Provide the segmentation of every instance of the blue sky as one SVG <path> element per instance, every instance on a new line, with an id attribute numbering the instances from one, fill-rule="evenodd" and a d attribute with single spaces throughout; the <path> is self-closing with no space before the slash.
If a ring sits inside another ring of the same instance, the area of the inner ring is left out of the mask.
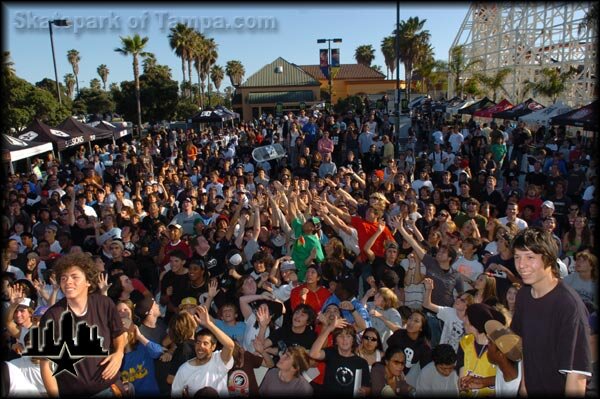
<path id="1" fill-rule="evenodd" d="M 236 59 L 241 61 L 247 71 L 244 79 L 279 56 L 295 64 L 318 64 L 318 49 L 327 47 L 316 42 L 320 38 L 342 38 L 343 42 L 331 46 L 340 48 L 341 63 L 355 63 L 354 52 L 359 45 L 370 44 L 376 49 L 373 65 L 381 65 L 385 74 L 385 68 L 380 46 L 381 40 L 393 31 L 396 20 L 396 2 L 359 4 L 327 3 L 299 3 L 279 7 L 274 4 L 250 5 L 243 3 L 215 7 L 203 2 L 196 6 L 175 3 L 160 5 L 109 4 L 90 3 L 86 6 L 77 7 L 70 4 L 46 6 L 40 3 L 3 3 L 4 49 L 10 51 L 17 75 L 33 83 L 47 77 L 54 80 L 54 73 L 47 19 L 64 18 L 72 20 L 74 25 L 68 28 L 53 27 L 59 81 L 72 70 L 66 56 L 68 50 L 77 49 L 81 56 L 79 78 L 80 86 L 88 86 L 91 79 L 98 78 L 96 70 L 100 64 L 106 64 L 110 71 L 108 83 L 132 80 L 131 58 L 115 53 L 113 48 L 120 47 L 120 36 L 138 34 L 149 37 L 147 51 L 155 53 L 158 62 L 170 66 L 174 80 L 182 80 L 181 61 L 170 48 L 168 42 L 169 24 L 187 21 L 204 30 L 204 34 L 215 39 L 219 54 L 217 64 L 224 67 L 228 60 Z M 400 4 L 400 18 L 404 20 L 413 16 L 428 20 L 424 27 L 431 32 L 431 40 L 437 58 L 447 60 L 448 51 L 468 11 L 468 3 L 404 3 Z M 240 29 L 216 29 L 226 25 L 239 25 Z M 255 28 L 258 23 L 269 25 L 266 29 Z M 227 76 L 221 88 L 231 84 Z M 404 79 L 404 69 L 400 67 L 401 79 Z M 193 72 L 194 84 L 197 75 Z"/>

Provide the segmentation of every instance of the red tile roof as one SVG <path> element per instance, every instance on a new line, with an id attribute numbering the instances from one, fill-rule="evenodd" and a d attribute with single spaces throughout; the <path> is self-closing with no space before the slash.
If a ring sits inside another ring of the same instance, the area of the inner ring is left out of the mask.
<path id="1" fill-rule="evenodd" d="M 362 64 L 340 64 L 340 70 L 334 79 L 356 80 L 359 79 L 374 79 L 383 80 L 385 79 L 385 75 L 373 69 Z M 316 79 L 321 80 L 326 80 L 326 79 L 322 72 L 319 65 L 299 65 L 299 67 Z"/>

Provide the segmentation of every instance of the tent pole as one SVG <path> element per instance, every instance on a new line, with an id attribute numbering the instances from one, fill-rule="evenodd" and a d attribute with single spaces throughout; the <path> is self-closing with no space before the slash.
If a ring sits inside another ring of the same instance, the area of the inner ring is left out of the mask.
<path id="1" fill-rule="evenodd" d="M 10 167 L 9 165 L 10 173 L 13 174 L 14 174 L 14 168 L 13 161 L 10 161 L 9 163 Z"/>
<path id="2" fill-rule="evenodd" d="M 88 142 L 89 147 L 90 155 L 92 154 L 92 150 L 91 141 Z"/>

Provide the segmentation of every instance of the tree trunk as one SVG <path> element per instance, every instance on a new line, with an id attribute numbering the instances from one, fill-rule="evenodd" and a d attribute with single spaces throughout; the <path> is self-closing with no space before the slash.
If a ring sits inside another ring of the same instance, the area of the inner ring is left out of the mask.
<path id="1" fill-rule="evenodd" d="M 76 84 L 77 94 L 78 96 L 79 94 L 79 87 L 78 78 L 78 74 L 75 73 Z"/>
<path id="2" fill-rule="evenodd" d="M 204 109 L 203 98 L 203 96 L 201 92 L 201 83 L 200 72 L 199 70 L 197 71 L 198 77 L 198 93 L 200 100 L 200 105 L 201 109 Z"/>
<path id="3" fill-rule="evenodd" d="M 190 86 L 190 99 L 192 96 L 193 92 L 192 75 L 192 60 L 190 59 L 188 59 L 188 75 Z"/>
<path id="4" fill-rule="evenodd" d="M 182 54 L 181 58 L 182 64 L 183 82 L 187 81 L 186 80 L 186 73 L 185 62 L 185 58 L 183 54 Z M 186 94 L 184 91 L 183 96 L 187 95 Z M 185 88 L 185 85 L 184 86 Z"/>
<path id="5" fill-rule="evenodd" d="M 137 55 L 133 55 L 133 60 L 134 76 L 135 82 L 136 100 L 137 104 L 138 122 L 138 132 L 140 138 L 142 134 L 142 129 L 141 106 L 140 92 L 139 73 L 139 68 Z"/>

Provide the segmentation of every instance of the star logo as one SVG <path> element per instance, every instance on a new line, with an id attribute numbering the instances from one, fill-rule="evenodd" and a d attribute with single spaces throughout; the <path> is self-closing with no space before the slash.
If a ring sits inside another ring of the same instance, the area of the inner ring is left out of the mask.
<path id="1" fill-rule="evenodd" d="M 82 356 L 72 356 L 70 352 L 69 348 L 66 342 L 64 342 L 61 349 L 59 357 L 48 357 L 48 359 L 55 363 L 57 367 L 52 376 L 54 376 L 64 371 L 66 371 L 77 377 L 78 375 L 74 365 L 84 358 Z"/>

